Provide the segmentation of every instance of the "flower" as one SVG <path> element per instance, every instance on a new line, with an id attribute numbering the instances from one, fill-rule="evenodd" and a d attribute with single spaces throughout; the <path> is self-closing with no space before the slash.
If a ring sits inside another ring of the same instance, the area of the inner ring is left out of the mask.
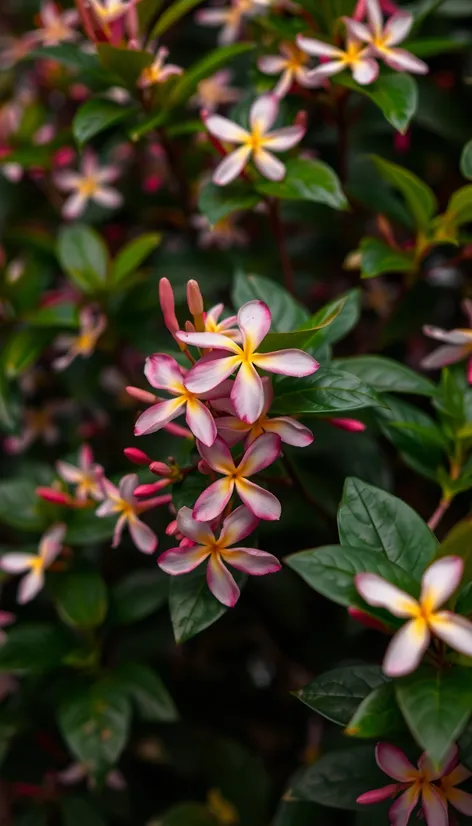
<path id="1" fill-rule="evenodd" d="M 165 65 L 165 61 L 170 51 L 165 47 L 160 47 L 152 64 L 143 70 L 138 81 L 139 88 L 148 88 L 158 84 L 165 83 L 171 76 L 183 74 L 183 69 L 175 64 L 169 64 Z"/>
<path id="2" fill-rule="evenodd" d="M 279 152 L 291 149 L 300 141 L 305 133 L 305 127 L 301 125 L 286 127 L 272 131 L 268 131 L 277 117 L 279 102 L 275 95 L 267 94 L 258 98 L 251 107 L 249 118 L 250 124 L 250 132 L 232 121 L 219 115 L 204 116 L 205 124 L 209 132 L 218 139 L 232 143 L 241 144 L 240 148 L 232 152 L 223 159 L 213 174 L 214 183 L 221 186 L 228 184 L 242 172 L 251 156 L 259 172 L 269 180 L 280 181 L 285 177 L 285 167 L 268 149 Z"/>
<path id="3" fill-rule="evenodd" d="M 61 551 L 66 529 L 66 525 L 58 523 L 48 529 L 41 538 L 39 545 L 39 554 L 33 554 L 21 552 L 6 553 L 0 560 L 0 568 L 9 573 L 18 573 L 29 572 L 23 577 L 18 590 L 18 603 L 23 604 L 33 599 L 44 586 L 45 571 L 54 561 Z"/>
<path id="4" fill-rule="evenodd" d="M 446 556 L 432 563 L 426 570 L 422 578 L 421 593 L 418 601 L 395 586 L 373 573 L 360 573 L 355 576 L 355 584 L 359 593 L 369 605 L 385 608 L 395 616 L 409 619 L 395 635 L 388 646 L 383 665 L 383 670 L 388 676 L 397 677 L 410 673 L 417 668 L 430 642 L 432 634 L 461 653 L 472 656 L 472 623 L 465 618 L 448 611 L 437 610 L 456 590 L 461 580 L 464 564 L 462 558 L 455 556 Z"/>
<path id="5" fill-rule="evenodd" d="M 116 21 L 122 18 L 135 4 L 135 0 L 88 0 L 89 5 L 97 20 L 101 24 L 108 24 Z"/>
<path id="6" fill-rule="evenodd" d="M 77 336 L 69 335 L 61 335 L 55 342 L 56 347 L 67 351 L 65 354 L 55 359 L 53 363 L 54 370 L 62 370 L 68 367 L 77 356 L 90 357 L 94 351 L 98 340 L 106 328 L 107 322 L 106 317 L 101 313 L 97 313 L 90 307 L 86 307 L 81 310 L 79 317 L 80 331 Z"/>
<path id="7" fill-rule="evenodd" d="M 229 86 L 232 75 L 229 70 L 224 69 L 200 81 L 197 87 L 197 92 L 190 100 L 190 104 L 199 108 L 202 108 L 209 112 L 213 112 L 221 105 L 233 103 L 239 100 L 241 96 L 240 90 Z"/>
<path id="8" fill-rule="evenodd" d="M 23 411 L 24 423 L 21 431 L 18 436 L 10 436 L 5 439 L 4 444 L 5 450 L 10 454 L 17 454 L 22 452 L 28 448 L 31 444 L 40 438 L 46 445 L 51 445 L 57 442 L 60 434 L 59 429 L 54 421 L 54 417 L 59 408 L 59 404 L 51 403 L 40 408 L 25 408 Z"/>
<path id="9" fill-rule="evenodd" d="M 264 404 L 263 382 L 254 367 L 270 372 L 297 377 L 312 375 L 320 366 L 311 356 L 298 349 L 290 349 L 261 353 L 255 351 L 269 331 L 271 323 L 271 312 L 264 302 L 257 300 L 246 302 L 237 313 L 237 322 L 242 338 L 242 347 L 222 333 L 193 333 L 179 332 L 175 335 L 183 343 L 205 348 L 216 348 L 213 352 L 205 356 L 190 370 L 185 379 L 185 387 L 193 393 L 203 393 L 213 389 L 237 369 L 237 376 L 231 391 L 231 398 L 239 418 L 248 423 L 254 423 L 262 413 Z M 225 356 L 217 350 L 229 351 L 233 355 Z"/>
<path id="10" fill-rule="evenodd" d="M 78 763 L 73 763 L 56 774 L 57 780 L 64 785 L 73 785 L 82 781 L 86 780 L 89 789 L 96 789 L 96 782 L 89 772 L 88 767 Z M 116 769 L 109 771 L 104 780 L 106 786 L 116 791 L 123 791 L 127 786 L 126 781 L 122 774 L 119 770 Z"/>
<path id="11" fill-rule="evenodd" d="M 223 26 L 219 34 L 218 39 L 218 45 L 226 45 L 234 42 L 238 37 L 240 33 L 244 19 L 252 17 L 261 11 L 261 6 L 268 6 L 271 0 L 232 0 L 229 6 L 225 7 L 204 9 L 197 12 L 196 17 L 197 22 L 205 26 Z"/>
<path id="12" fill-rule="evenodd" d="M 114 208 L 121 206 L 123 199 L 121 194 L 115 189 L 106 185 L 113 182 L 118 178 L 120 171 L 118 167 L 113 165 L 99 167 L 95 156 L 88 151 L 84 156 L 81 166 L 80 172 L 62 171 L 56 173 L 54 179 L 56 185 L 60 190 L 73 193 L 66 200 L 62 209 L 62 215 L 68 219 L 74 219 L 83 213 L 90 199 L 103 207 Z"/>
<path id="13" fill-rule="evenodd" d="M 253 548 L 229 547 L 244 539 L 255 530 L 258 520 L 245 506 L 238 506 L 223 522 L 218 540 L 207 522 L 196 521 L 188 507 L 181 508 L 177 517 L 177 526 L 181 534 L 192 542 L 190 546 L 172 548 L 161 555 L 158 561 L 159 567 L 167 573 L 174 575 L 184 574 L 193 570 L 208 558 L 206 574 L 209 589 L 220 602 L 228 607 L 234 607 L 240 595 L 239 588 L 225 563 L 247 574 L 260 576 L 278 571 L 281 567 L 280 563 L 272 554 Z"/>
<path id="14" fill-rule="evenodd" d="M 431 338 L 444 342 L 444 346 L 439 347 L 427 356 L 421 362 L 421 366 L 425 369 L 434 369 L 458 362 L 466 358 L 468 359 L 468 378 L 469 384 L 472 384 L 472 330 L 458 328 L 448 331 L 427 324 L 423 329 L 424 334 Z M 464 311 L 468 316 L 470 325 L 472 328 L 472 300 L 466 299 L 462 305 Z"/>
<path id="15" fill-rule="evenodd" d="M 258 67 L 261 72 L 269 75 L 282 74 L 273 92 L 278 98 L 284 97 L 289 91 L 295 81 L 302 87 L 313 87 L 321 84 L 322 80 L 313 75 L 307 67 L 308 58 L 305 52 L 300 49 L 293 43 L 287 42 L 280 45 L 280 49 L 281 55 L 270 55 L 262 56 L 258 61 Z"/>
<path id="16" fill-rule="evenodd" d="M 102 485 L 105 499 L 97 509 L 96 515 L 102 517 L 119 514 L 114 533 L 112 547 L 117 547 L 121 540 L 123 530 L 127 522 L 131 537 L 136 547 L 144 553 L 151 554 L 156 549 L 158 542 L 157 537 L 150 527 L 142 522 L 139 515 L 143 512 L 157 506 L 170 503 L 172 497 L 168 495 L 159 496 L 145 501 L 138 501 L 134 493 L 139 484 L 138 474 L 128 474 L 122 478 L 118 488 L 107 479 L 102 478 Z"/>
<path id="17" fill-rule="evenodd" d="M 384 26 L 382 11 L 378 0 L 367 0 L 366 5 L 368 25 L 349 18 L 343 18 L 351 36 L 367 43 L 369 47 L 369 54 L 382 60 L 391 68 L 397 71 L 405 71 L 420 74 L 426 74 L 429 70 L 427 64 L 409 52 L 395 47 L 408 36 L 414 21 L 413 15 L 404 11 L 400 11 L 392 15 Z"/>
<path id="18" fill-rule="evenodd" d="M 39 17 L 41 25 L 39 29 L 34 33 L 35 37 L 45 46 L 53 46 L 65 42 L 70 42 L 77 39 L 78 33 L 75 29 L 79 21 L 79 16 L 76 10 L 69 10 L 62 12 L 58 11 L 56 4 L 50 0 L 47 0 L 42 4 Z"/>
<path id="19" fill-rule="evenodd" d="M 372 83 L 378 76 L 378 65 L 371 56 L 368 48 L 362 45 L 361 41 L 348 30 L 345 50 L 320 40 L 306 37 L 302 35 L 297 35 L 297 43 L 300 49 L 311 55 L 329 59 L 322 63 L 308 74 L 309 79 L 318 80 L 342 72 L 347 68 L 351 69 L 353 77 L 359 84 L 366 85 Z"/>
<path id="20" fill-rule="evenodd" d="M 103 490 L 101 484 L 101 478 L 103 474 L 103 466 L 94 463 L 93 453 L 89 445 L 83 444 L 79 451 L 79 466 L 77 467 L 69 463 L 60 460 L 56 462 L 56 468 L 59 475 L 66 483 L 78 485 L 75 494 L 77 499 L 81 501 L 87 500 L 89 497 L 97 501 L 101 501 L 104 497 Z"/>
<path id="21" fill-rule="evenodd" d="M 202 400 L 214 399 L 228 394 L 231 383 L 227 382 L 212 391 L 200 394 L 189 391 L 184 384 L 185 372 L 172 357 L 164 354 L 154 354 L 146 359 L 144 372 L 150 384 L 157 389 L 164 389 L 176 398 L 160 401 L 147 409 L 138 419 L 135 426 L 135 435 L 138 436 L 155 432 L 185 412 L 187 425 L 195 436 L 205 445 L 212 445 L 217 435 L 216 425 L 210 411 Z"/>
<path id="22" fill-rule="evenodd" d="M 312 432 L 306 427 L 290 417 L 277 417 L 269 418 L 267 414 L 273 401 L 273 391 L 270 379 L 266 377 L 262 379 L 264 398 L 264 403 L 261 415 L 254 423 L 250 424 L 241 420 L 235 416 L 222 416 L 215 420 L 218 432 L 229 445 L 235 444 L 246 436 L 245 443 L 247 447 L 264 432 L 269 432 L 277 434 L 283 443 L 301 447 L 309 446 L 314 440 Z"/>
<path id="23" fill-rule="evenodd" d="M 230 500 L 235 488 L 244 505 L 245 504 L 258 519 L 273 521 L 280 519 L 281 507 L 280 502 L 273 494 L 247 479 L 270 465 L 279 457 L 281 444 L 280 437 L 275 434 L 265 433 L 257 438 L 246 451 L 236 467 L 227 444 L 219 436 L 210 448 L 198 442 L 197 446 L 202 459 L 212 470 L 222 474 L 224 478 L 218 480 L 209 486 L 198 498 L 193 509 L 193 517 L 200 522 L 211 521 L 220 515 Z"/>
<path id="24" fill-rule="evenodd" d="M 241 340 L 241 335 L 238 329 L 234 326 L 237 322 L 237 315 L 232 315 L 220 320 L 220 316 L 224 309 L 224 304 L 218 304 L 209 309 L 203 316 L 205 332 L 221 333 L 231 339 L 236 340 Z"/>
<path id="25" fill-rule="evenodd" d="M 212 225 L 206 217 L 202 215 L 197 215 L 192 218 L 192 224 L 198 231 L 198 244 L 201 248 L 206 249 L 214 246 L 220 249 L 226 250 L 234 246 L 246 246 L 248 242 L 248 235 L 244 230 L 237 226 L 234 215 L 229 215 L 221 219 Z"/>
<path id="26" fill-rule="evenodd" d="M 456 744 L 451 748 L 440 769 L 435 769 L 425 753 L 422 754 L 415 768 L 400 749 L 388 743 L 378 743 L 376 749 L 376 761 L 381 770 L 398 782 L 363 794 L 358 797 L 356 803 L 367 804 L 380 802 L 402 792 L 389 811 L 390 822 L 399 826 L 407 826 L 411 813 L 421 798 L 422 810 L 427 826 L 448 826 L 448 819 L 447 805 L 449 801 L 458 811 L 472 816 L 472 795 L 454 787 L 472 776 L 470 771 L 458 763 L 458 750 Z M 439 780 L 439 786 L 434 783 Z"/>

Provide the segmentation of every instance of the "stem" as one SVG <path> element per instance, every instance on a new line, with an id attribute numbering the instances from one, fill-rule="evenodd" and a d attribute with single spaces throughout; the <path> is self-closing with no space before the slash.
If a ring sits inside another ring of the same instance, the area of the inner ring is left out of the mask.
<path id="1" fill-rule="evenodd" d="M 286 236 L 284 227 L 280 215 L 280 202 L 277 198 L 271 199 L 267 198 L 266 202 L 268 209 L 269 222 L 276 242 L 282 268 L 285 288 L 292 294 L 295 294 L 294 272 L 286 246 Z"/>
<path id="2" fill-rule="evenodd" d="M 428 526 L 433 532 L 449 508 L 452 501 L 449 497 L 441 500 L 438 506 L 428 521 Z"/>

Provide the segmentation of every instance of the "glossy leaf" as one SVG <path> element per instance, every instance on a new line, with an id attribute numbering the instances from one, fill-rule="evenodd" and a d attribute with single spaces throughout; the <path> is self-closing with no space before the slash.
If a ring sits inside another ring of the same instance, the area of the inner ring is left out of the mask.
<path id="1" fill-rule="evenodd" d="M 225 187 L 218 186 L 211 182 L 207 182 L 201 189 L 199 195 L 198 204 L 200 212 L 208 219 L 210 225 L 213 226 L 235 212 L 249 210 L 256 206 L 261 198 L 252 191 L 251 187 L 245 182 L 236 182 L 229 186 Z"/>
<path id="2" fill-rule="evenodd" d="M 190 573 L 172 577 L 170 584 L 169 606 L 174 635 L 177 643 L 182 643 L 190 639 L 207 628 L 223 616 L 228 609 L 217 600 L 210 591 L 207 584 L 203 565 Z M 235 578 L 240 587 L 245 578 L 236 572 Z"/>
<path id="3" fill-rule="evenodd" d="M 456 191 L 451 197 L 448 203 L 446 211 L 444 215 L 444 219 L 447 224 L 454 226 L 460 226 L 472 221 L 472 184 L 463 187 Z"/>
<path id="4" fill-rule="evenodd" d="M 145 569 L 131 572 L 111 588 L 111 612 L 113 621 L 117 624 L 128 625 L 143 619 L 157 611 L 167 603 L 169 586 L 168 578 L 160 569 L 154 570 Z"/>
<path id="5" fill-rule="evenodd" d="M 27 329 L 23 329 L 13 333 L 4 346 L 1 359 L 3 368 L 8 379 L 13 379 L 18 377 L 34 364 L 41 356 L 53 337 L 54 333 L 48 330 Z"/>
<path id="6" fill-rule="evenodd" d="M 124 248 L 122 248 L 112 263 L 110 277 L 114 287 L 121 285 L 145 260 L 159 245 L 162 237 L 160 233 L 149 233 L 140 236 L 127 244 Z"/>
<path id="7" fill-rule="evenodd" d="M 79 324 L 79 315 L 77 305 L 70 303 L 62 303 L 49 306 L 41 307 L 33 312 L 29 312 L 25 317 L 25 321 L 30 325 L 37 327 L 59 327 L 77 328 Z"/>
<path id="8" fill-rule="evenodd" d="M 445 450 L 447 446 L 441 431 L 433 419 L 420 409 L 404 401 L 391 396 L 387 398 L 389 408 L 383 409 L 376 409 L 375 414 L 382 432 L 400 452 L 405 462 L 417 472 L 433 480 L 437 479 L 438 469 L 445 463 Z"/>
<path id="9" fill-rule="evenodd" d="M 300 378 L 283 378 L 274 382 L 274 399 L 271 411 L 276 414 L 285 415 L 330 415 L 345 411 L 350 411 L 375 406 L 382 403 L 374 390 L 351 374 L 329 368 L 321 368 L 311 376 Z"/>
<path id="10" fill-rule="evenodd" d="M 393 249 L 380 239 L 376 238 L 367 237 L 362 239 L 360 247 L 361 251 L 361 278 L 372 278 L 384 273 L 411 272 L 415 266 L 413 255 Z"/>
<path id="11" fill-rule="evenodd" d="M 61 666 L 71 646 L 71 641 L 65 630 L 53 625 L 36 621 L 35 623 L 28 623 L 20 624 L 9 631 L 6 641 L 0 647 L 0 673 L 6 673 L 32 674 L 50 671 Z"/>
<path id="12" fill-rule="evenodd" d="M 282 182 L 261 181 L 256 186 L 257 191 L 265 195 L 272 196 L 285 200 L 308 201 L 324 204 L 338 210 L 347 209 L 348 203 L 343 191 L 338 177 L 332 168 L 320 161 L 301 158 L 291 158 L 286 163 L 286 174 Z"/>
<path id="13" fill-rule="evenodd" d="M 193 9 L 203 1 L 201 0 L 175 0 L 163 13 L 152 30 L 150 37 L 150 39 L 160 37 L 170 28 L 184 16 L 188 14 Z"/>
<path id="14" fill-rule="evenodd" d="M 81 223 L 63 227 L 59 233 L 57 248 L 57 253 L 61 266 L 79 288 L 87 292 L 92 292 L 104 288 L 108 267 L 108 251 L 103 241 L 96 231 Z"/>
<path id="15" fill-rule="evenodd" d="M 300 327 L 309 321 L 310 316 L 307 310 L 294 299 L 290 295 L 284 288 L 269 279 L 254 275 L 246 275 L 239 271 L 235 277 L 232 293 L 232 302 L 236 308 L 249 301 L 256 299 L 264 301 L 270 309 L 272 316 L 271 332 L 289 332 Z"/>
<path id="16" fill-rule="evenodd" d="M 346 734 L 359 738 L 373 738 L 397 736 L 404 726 L 402 715 L 396 701 L 393 683 L 389 682 L 374 689 L 361 703 L 346 728 Z"/>
<path id="17" fill-rule="evenodd" d="M 123 122 L 135 113 L 134 107 L 125 107 L 111 100 L 103 98 L 95 98 L 85 102 L 79 109 L 73 119 L 72 124 L 72 129 L 74 137 L 80 147 L 82 147 L 94 137 L 109 128 Z"/>
<path id="18" fill-rule="evenodd" d="M 57 610 L 62 620 L 70 626 L 83 629 L 89 629 L 101 625 L 106 617 L 108 605 L 107 591 L 104 581 L 97 572 L 80 572 L 76 573 L 62 574 L 55 585 L 54 592 Z"/>
<path id="19" fill-rule="evenodd" d="M 345 337 L 356 325 L 360 319 L 361 311 L 361 291 L 357 288 L 348 291 L 332 301 L 329 302 L 313 315 L 308 323 L 312 326 L 323 324 L 329 317 L 333 319 L 329 325 L 323 327 L 322 331 L 318 334 L 315 340 L 316 345 L 334 344 Z"/>
<path id="20" fill-rule="evenodd" d="M 37 484 L 35 480 L 24 478 L 16 478 L 0 481 L 0 521 L 15 528 L 24 531 L 41 532 L 47 525 L 47 520 L 43 512 L 40 508 L 40 501 L 37 496 L 36 491 Z"/>
<path id="21" fill-rule="evenodd" d="M 367 790 L 385 785 L 385 776 L 375 764 L 374 747 L 365 745 L 350 749 L 341 749 L 324 755 L 311 766 L 303 770 L 300 777 L 296 779 L 293 788 L 289 789 L 285 796 L 297 800 L 306 800 L 326 806 L 343 809 L 356 809 L 360 808 L 356 802 L 357 797 Z"/>
<path id="22" fill-rule="evenodd" d="M 416 81 L 411 75 L 403 73 L 393 73 L 380 76 L 372 85 L 359 85 L 351 77 L 346 74 L 336 77 L 336 82 L 367 97 L 380 108 L 387 121 L 396 129 L 402 133 L 406 132 L 418 106 L 418 91 Z"/>
<path id="23" fill-rule="evenodd" d="M 107 43 L 98 43 L 97 49 L 100 62 L 103 67 L 111 71 L 128 87 L 134 90 L 137 82 L 143 70 L 151 65 L 153 61 L 153 56 L 152 52 L 113 46 Z"/>
<path id="24" fill-rule="evenodd" d="M 464 147 L 462 151 L 460 162 L 460 169 L 462 174 L 465 178 L 472 179 L 472 140 L 470 140 Z"/>
<path id="25" fill-rule="evenodd" d="M 167 689 L 159 676 L 149 667 L 140 663 L 126 662 L 121 665 L 114 671 L 113 678 L 118 681 L 121 687 L 136 706 L 139 716 L 144 720 L 151 722 L 175 722 L 178 718 L 178 713 L 175 705 Z"/>
<path id="26" fill-rule="evenodd" d="M 298 691 L 294 693 L 302 702 L 328 719 L 340 725 L 347 725 L 355 713 L 361 702 L 380 686 L 384 685 L 387 679 L 378 665 L 353 665 L 344 667 L 336 668 L 318 677 Z"/>
<path id="27" fill-rule="evenodd" d="M 372 551 L 383 553 L 388 559 L 419 580 L 426 567 L 433 561 L 438 545 L 435 536 L 418 514 L 402 500 L 388 493 L 355 478 L 348 478 L 345 483 L 342 500 L 338 513 L 338 527 L 340 540 L 343 545 L 354 548 L 365 547 Z"/>
<path id="28" fill-rule="evenodd" d="M 404 198 L 417 227 L 423 230 L 427 229 L 437 209 L 436 197 L 431 189 L 412 172 L 396 164 L 374 155 L 372 159 L 381 177 L 391 185 L 400 191 Z"/>
<path id="29" fill-rule="evenodd" d="M 369 385 L 378 392 L 388 392 L 409 393 L 417 395 L 432 396 L 436 390 L 435 385 L 427 378 L 401 363 L 387 357 L 374 355 L 366 355 L 337 359 L 333 361 L 334 366 L 344 371 L 353 373 L 360 380 Z"/>

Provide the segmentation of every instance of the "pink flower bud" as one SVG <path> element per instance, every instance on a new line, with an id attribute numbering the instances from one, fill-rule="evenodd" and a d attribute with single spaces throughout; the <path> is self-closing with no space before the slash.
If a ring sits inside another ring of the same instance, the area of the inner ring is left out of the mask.
<path id="1" fill-rule="evenodd" d="M 152 462 L 151 458 L 143 451 L 134 447 L 124 448 L 124 454 L 129 460 L 138 465 L 142 465 L 147 466 Z"/>
<path id="2" fill-rule="evenodd" d="M 192 440 L 195 438 L 189 429 L 185 428 L 172 422 L 166 425 L 165 425 L 163 429 L 175 436 Z"/>
<path id="3" fill-rule="evenodd" d="M 362 610 L 354 607 L 349 607 L 348 612 L 352 619 L 370 629 L 376 630 L 385 633 L 390 633 L 388 627 L 383 623 Z"/>
<path id="4" fill-rule="evenodd" d="M 158 401 L 158 397 L 154 394 L 136 387 L 132 386 L 127 386 L 125 389 L 128 394 L 134 398 L 146 404 L 154 404 Z"/>
<path id="5" fill-rule="evenodd" d="M 75 151 L 70 147 L 64 146 L 66 147 L 62 147 L 56 151 L 53 157 L 53 166 L 57 168 L 63 167 L 69 165 L 74 161 L 75 157 Z"/>
<path id="6" fill-rule="evenodd" d="M 159 284 L 159 299 L 164 318 L 165 325 L 171 334 L 174 335 L 180 328 L 175 313 L 175 304 L 172 286 L 167 278 L 161 278 Z"/>
<path id="7" fill-rule="evenodd" d="M 166 464 L 162 462 L 156 461 L 152 461 L 149 465 L 149 470 L 154 474 L 160 476 L 169 477 L 172 473 L 170 467 Z"/>
<path id="8" fill-rule="evenodd" d="M 139 497 L 151 495 L 157 492 L 166 486 L 170 483 L 170 479 L 164 479 L 154 483 L 144 484 L 137 486 L 133 494 Z"/>
<path id="9" fill-rule="evenodd" d="M 192 540 L 187 538 L 183 538 L 179 544 L 179 547 L 183 549 L 184 548 L 188 548 L 193 547 L 197 544 Z"/>
<path id="10" fill-rule="evenodd" d="M 139 513 L 149 510 L 153 508 L 172 503 L 172 494 L 166 494 L 160 496 L 154 497 L 146 501 L 140 502 L 137 508 Z"/>
<path id="11" fill-rule="evenodd" d="M 346 418 L 330 418 L 329 423 L 337 428 L 352 432 L 361 432 L 366 429 L 366 425 L 358 420 Z"/>
<path id="12" fill-rule="evenodd" d="M 201 459 L 198 463 L 198 471 L 203 474 L 207 475 L 211 473 L 212 472 L 210 467 L 205 460 Z"/>
<path id="13" fill-rule="evenodd" d="M 71 497 L 67 494 L 63 492 L 58 491 L 53 488 L 45 487 L 36 487 L 36 494 L 41 498 L 52 503 L 62 505 L 70 506 L 72 503 Z"/>
<path id="14" fill-rule="evenodd" d="M 187 302 L 190 313 L 194 316 L 200 316 L 204 311 L 203 298 L 197 280 L 189 280 L 187 284 Z"/>

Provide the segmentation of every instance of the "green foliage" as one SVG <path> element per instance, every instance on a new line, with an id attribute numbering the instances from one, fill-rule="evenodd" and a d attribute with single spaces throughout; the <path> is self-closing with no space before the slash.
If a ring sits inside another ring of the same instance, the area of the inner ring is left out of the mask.
<path id="1" fill-rule="evenodd" d="M 387 679 L 379 666 L 371 665 L 353 665 L 337 668 L 318 677 L 295 694 L 300 700 L 311 708 L 339 725 L 347 725 L 358 708 L 360 702 L 366 700 L 372 693 L 385 684 Z"/>

